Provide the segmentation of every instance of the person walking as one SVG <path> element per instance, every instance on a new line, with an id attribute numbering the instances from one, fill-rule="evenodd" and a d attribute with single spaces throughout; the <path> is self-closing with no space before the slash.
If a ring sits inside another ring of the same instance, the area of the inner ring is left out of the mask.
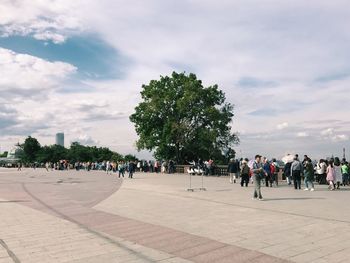
<path id="1" fill-rule="evenodd" d="M 129 174 L 129 178 L 132 179 L 133 177 L 134 171 L 135 173 L 136 166 L 134 162 L 132 161 L 130 161 L 128 167 Z"/>
<path id="2" fill-rule="evenodd" d="M 270 163 L 266 157 L 264 157 L 263 160 L 263 168 L 265 172 L 265 183 L 266 187 L 269 187 L 269 184 L 271 188 L 272 186 L 272 175 Z"/>
<path id="3" fill-rule="evenodd" d="M 345 186 L 349 184 L 349 166 L 345 159 L 344 159 L 341 167 L 342 177 L 343 181 L 342 179 L 343 186 Z"/>
<path id="4" fill-rule="evenodd" d="M 125 167 L 125 166 L 124 162 L 119 162 L 118 165 L 118 178 L 121 178 L 121 175 L 124 179 Z"/>
<path id="5" fill-rule="evenodd" d="M 280 167 L 276 159 L 274 157 L 272 160 L 271 170 L 273 171 L 273 176 L 272 181 L 275 182 L 276 187 L 278 187 L 278 178 L 280 170 Z"/>
<path id="6" fill-rule="evenodd" d="M 262 163 L 261 162 L 261 157 L 260 155 L 256 155 L 255 158 L 255 160 L 253 164 L 253 169 L 252 169 L 254 184 L 255 188 L 254 189 L 253 199 L 255 200 L 257 199 L 261 201 L 263 200 L 263 198 L 261 192 L 261 181 L 265 174 Z"/>
<path id="7" fill-rule="evenodd" d="M 105 166 L 106 172 L 108 175 L 110 171 L 110 161 L 107 161 L 106 164 L 106 168 Z"/>
<path id="8" fill-rule="evenodd" d="M 236 183 L 236 178 L 238 177 L 239 167 L 239 162 L 232 158 L 229 163 L 227 169 L 228 174 L 229 172 L 230 182 L 231 184 Z"/>
<path id="9" fill-rule="evenodd" d="M 287 162 L 285 165 L 284 169 L 283 173 L 284 171 L 284 175 L 286 178 L 288 185 L 291 185 L 292 180 L 291 179 L 291 166 L 292 162 Z"/>
<path id="10" fill-rule="evenodd" d="M 291 165 L 291 175 L 294 183 L 294 187 L 297 191 L 298 188 L 300 191 L 301 187 L 301 178 L 303 171 L 303 166 L 301 162 L 299 160 L 297 156 L 296 157 L 295 155 L 294 160 Z"/>
<path id="11" fill-rule="evenodd" d="M 309 189 L 309 185 L 311 186 L 310 191 L 314 191 L 314 182 L 313 184 L 314 178 L 314 170 L 311 159 L 310 160 L 309 158 L 305 160 L 304 165 L 304 177 L 305 189 L 303 190 L 308 191 Z"/>
<path id="12" fill-rule="evenodd" d="M 49 162 L 46 162 L 45 164 L 45 168 L 48 173 L 49 170 Z"/>
<path id="13" fill-rule="evenodd" d="M 246 159 L 242 161 L 242 165 L 240 173 L 241 175 L 241 186 L 242 188 L 245 184 L 245 186 L 248 187 L 249 181 L 250 168 L 249 168 L 248 164 L 248 160 Z"/>
<path id="14" fill-rule="evenodd" d="M 332 158 L 329 162 L 329 164 L 326 171 L 327 175 L 327 177 L 326 178 L 329 185 L 329 188 L 330 190 L 334 190 L 335 188 L 334 184 L 335 180 L 335 171 L 333 162 L 334 162 Z"/>
<path id="15" fill-rule="evenodd" d="M 340 159 L 337 157 L 335 157 L 334 161 L 335 177 L 336 189 L 340 189 L 340 186 L 342 182 L 342 178 L 341 167 Z"/>

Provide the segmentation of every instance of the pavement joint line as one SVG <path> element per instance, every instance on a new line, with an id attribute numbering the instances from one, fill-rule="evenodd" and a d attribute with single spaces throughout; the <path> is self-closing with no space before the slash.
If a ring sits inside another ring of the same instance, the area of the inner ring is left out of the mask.
<path id="1" fill-rule="evenodd" d="M 180 261 L 185 258 L 178 255 L 174 255 L 172 252 L 163 249 L 159 249 L 161 244 L 157 245 L 156 248 L 147 244 L 143 244 L 137 241 L 127 240 L 120 240 L 117 235 L 118 235 L 117 231 L 106 233 L 99 228 L 100 224 L 104 225 L 104 222 L 110 220 L 114 221 L 114 219 L 107 216 L 105 220 L 102 215 L 91 215 L 91 220 L 89 216 L 76 216 L 76 212 L 79 214 L 86 215 L 83 208 L 90 209 L 92 213 L 97 212 L 102 212 L 126 219 L 139 221 L 143 223 L 149 224 L 161 227 L 168 227 L 165 221 L 161 223 L 157 221 L 153 221 L 147 217 L 147 220 L 141 217 L 134 218 L 132 214 L 128 213 L 128 210 L 124 211 L 112 210 L 114 211 L 100 209 L 97 204 L 94 208 L 89 206 L 97 201 L 94 201 L 110 191 L 110 186 L 106 187 L 101 182 L 101 191 L 96 191 L 96 198 L 87 197 L 84 191 L 81 195 L 77 194 L 72 194 L 72 198 L 68 199 L 69 195 L 65 198 L 65 191 L 72 191 L 73 188 L 63 188 L 62 197 L 63 202 L 57 202 L 61 200 L 59 193 L 56 199 L 56 191 L 59 192 L 60 186 L 56 186 L 53 184 L 49 185 L 47 190 L 41 190 L 45 183 L 49 184 L 48 177 L 42 176 L 37 176 L 34 178 L 27 177 L 22 180 L 29 191 L 38 198 L 44 201 L 51 208 L 49 209 L 45 208 L 45 206 L 23 191 L 23 189 L 18 181 L 10 184 L 3 184 L 4 192 L 4 196 L 8 196 L 7 199 L 12 200 L 27 199 L 30 203 L 28 206 L 32 208 L 58 217 L 64 219 L 62 215 L 58 215 L 56 211 L 51 212 L 52 208 L 56 210 L 87 228 L 91 229 L 109 237 L 114 240 L 121 242 L 124 245 L 139 253 L 152 258 L 153 262 L 178 262 L 176 259 Z M 272 219 L 267 219 L 266 224 L 268 225 L 272 223 L 279 217 L 286 216 L 285 225 L 283 222 L 283 227 L 278 227 L 276 232 L 273 233 L 273 238 L 278 238 L 278 233 L 282 233 L 282 237 L 287 232 L 294 228 L 295 224 L 293 224 L 294 220 L 298 222 L 303 220 L 307 223 L 305 217 L 299 215 L 299 214 L 304 215 L 304 209 L 293 211 L 292 209 L 290 213 L 296 213 L 296 215 L 288 215 L 289 209 L 279 208 L 279 202 L 273 200 L 279 200 L 279 198 L 271 198 L 267 201 L 272 201 L 266 206 L 265 204 L 261 205 L 250 202 L 245 197 L 248 192 L 246 191 L 242 191 L 238 192 L 240 199 L 244 202 L 238 202 L 238 198 L 237 200 L 226 199 L 232 194 L 230 193 L 216 195 L 215 191 L 216 187 L 211 190 L 209 194 L 187 194 L 179 184 L 181 183 L 180 179 L 176 179 L 176 189 L 172 188 L 160 189 L 160 191 L 155 191 L 156 196 L 162 197 L 166 199 L 166 196 L 175 196 L 187 199 L 181 199 L 184 201 L 188 200 L 189 202 L 198 203 L 199 206 L 205 202 L 209 202 L 208 207 L 216 206 L 220 209 L 226 210 L 224 209 L 232 210 L 236 209 L 248 213 L 259 213 L 259 209 L 263 215 L 271 214 Z M 274 249 L 266 250 L 268 252 L 260 251 L 262 248 L 275 247 L 284 250 L 284 246 L 278 247 L 273 240 L 270 242 L 268 238 L 264 239 L 265 243 L 263 247 L 258 247 L 253 241 L 253 245 L 249 246 L 247 241 L 251 240 L 253 237 L 249 231 L 233 231 L 233 234 L 239 236 L 239 238 L 234 238 L 230 239 L 228 235 L 223 231 L 219 231 L 218 235 L 216 235 L 214 241 L 226 243 L 253 251 L 257 251 L 266 255 L 269 255 L 275 258 L 283 257 L 281 259 L 287 260 L 290 258 L 296 257 L 296 261 L 301 262 L 307 260 L 303 255 L 309 252 L 304 250 L 302 245 L 298 244 L 298 239 L 303 238 L 299 235 L 304 235 L 310 232 L 310 239 L 306 238 L 303 242 L 315 242 L 325 239 L 330 241 L 322 242 L 322 246 L 325 246 L 333 241 L 333 235 L 332 236 L 324 235 L 314 235 L 314 233 L 318 233 L 321 231 L 312 231 L 312 226 L 317 227 L 319 223 L 327 227 L 328 231 L 333 231 L 332 225 L 336 226 L 343 225 L 346 229 L 348 226 L 348 222 L 344 223 L 337 223 L 342 220 L 348 220 L 350 223 L 350 217 L 346 218 L 339 216 L 339 220 L 327 221 L 327 217 L 331 219 L 337 217 L 337 213 L 335 217 L 331 214 L 326 212 L 326 215 L 316 213 L 314 217 L 320 217 L 322 218 L 313 220 L 314 223 L 310 223 L 305 225 L 296 232 L 295 237 L 285 238 L 282 239 L 283 243 L 291 242 L 293 253 L 296 252 L 296 255 L 290 255 L 290 253 L 276 254 Z M 322 247 L 312 246 L 310 245 L 312 249 L 318 250 L 313 254 L 309 256 L 311 262 L 315 258 L 330 259 L 333 253 L 337 253 L 335 256 L 340 259 L 346 253 L 345 248 L 332 248 L 331 251 L 326 252 L 322 252 Z M 138 183 L 134 188 L 134 184 L 127 184 L 128 180 L 123 180 L 123 186 L 129 186 L 131 192 L 127 191 L 120 193 L 115 193 L 118 198 L 120 194 L 123 202 L 123 197 L 131 195 L 136 192 L 141 192 L 140 195 L 142 198 L 142 191 L 145 193 L 151 193 L 153 188 L 149 186 L 147 181 L 146 184 L 141 184 L 144 189 L 138 189 Z M 169 254 L 165 257 L 161 258 L 155 258 L 151 255 L 139 249 L 139 247 L 134 247 L 132 243 L 137 243 L 146 248 L 151 248 Z M 238 223 L 242 223 L 248 227 L 252 226 L 253 228 L 257 223 L 257 227 L 261 225 L 260 220 L 254 219 L 248 223 L 245 223 L 240 217 L 236 217 L 239 219 Z M 18 257 L 22 260 L 19 254 L 20 254 L 10 241 L 5 236 L 1 236 L 6 242 L 16 253 Z M 193 228 L 199 237 L 203 234 L 205 239 L 206 238 L 212 239 L 210 230 L 209 233 L 201 231 L 197 232 L 197 228 Z M 280 191 L 271 191 L 271 196 L 280 197 L 284 189 L 277 189 Z M 271 231 L 270 227 L 263 227 L 260 231 L 262 235 Z M 57 178 L 65 178 L 66 176 L 57 173 L 57 177 L 55 174 L 50 178 L 57 181 Z M 207 255 L 196 258 L 197 262 L 204 261 L 208 261 Z M 122 181 L 119 182 L 115 179 L 102 181 L 107 182 L 111 185 L 115 182 L 119 185 Z M 113 249 L 113 246 L 107 242 L 107 247 L 112 250 L 117 250 L 117 246 Z M 179 231 L 179 224 L 175 224 L 171 229 Z M 81 233 L 91 234 L 85 229 L 79 227 Z M 218 255 L 218 251 L 215 250 L 211 256 L 215 259 Z M 259 262 L 263 262 L 264 255 L 255 259 Z M 231 224 L 221 223 L 220 227 L 230 226 Z M 12 260 L 7 255 L 5 249 L 2 254 L 6 255 L 7 260 Z M 136 256 L 134 260 L 138 262 L 144 262 Z M 306 212 L 306 216 L 312 216 L 314 211 L 310 213 Z M 223 183 L 218 183 L 219 187 L 225 188 Z M 300 200 L 296 200 L 291 204 L 299 204 Z M 24 234 L 28 236 L 27 233 L 22 231 L 18 233 L 20 235 Z M 67 219 L 66 224 L 68 225 L 73 222 Z M 222 262 L 231 262 L 226 260 L 227 256 L 225 256 Z M 32 218 L 27 225 L 30 225 L 34 222 Z M 225 253 L 229 253 L 230 249 L 224 249 Z M 273 259 L 266 258 L 267 262 L 273 261 Z M 337 242 L 342 241 L 338 238 L 334 238 Z M 100 238 L 101 243 L 105 244 L 104 240 Z M 321 196 L 324 191 L 320 192 L 320 194 L 315 196 Z M 110 204 L 107 201 L 105 209 Z M 96 235 L 91 235 L 91 238 L 96 238 Z M 122 253 L 127 253 L 125 250 L 121 249 Z M 85 190 L 84 185 L 79 188 Z M 189 231 L 189 235 L 196 235 Z M 246 234 L 248 234 L 246 238 L 241 237 Z M 178 243 L 173 243 L 176 245 L 172 248 L 176 248 Z M 308 204 L 313 204 L 313 201 L 309 201 Z M 129 253 L 130 257 L 130 261 L 133 254 Z M 17 179 L 9 176 L 9 179 Z M 324 196 L 330 196 L 326 192 Z M 62 236 L 62 240 L 68 237 Z M 55 191 L 48 191 L 52 188 Z M 339 254 L 338 251 L 345 251 Z M 38 185 L 33 187 L 33 183 Z M 74 210 L 76 206 L 78 212 Z M 119 223 L 119 218 L 115 219 Z M 340 231 L 337 231 L 332 234 L 338 232 L 338 236 Z M 289 192 L 290 192 L 290 189 L 285 189 Z M 143 196 L 147 197 L 148 195 L 144 194 Z M 9 189 L 5 189 L 7 185 Z M 318 200 L 322 198 L 314 198 Z M 270 203 L 273 207 L 269 207 Z M 240 204 L 242 208 L 238 208 Z M 268 210 L 272 208 L 272 212 Z M 238 243 L 242 241 L 242 245 Z M 171 248 L 170 244 L 166 244 Z M 320 249 L 321 253 L 317 253 Z M 293 199 L 300 199 L 298 198 L 290 198 Z M 86 189 L 92 185 L 90 184 Z M 346 238 L 350 237 L 348 234 Z M 238 241 L 237 245 L 234 243 Z M 178 251 L 178 249 L 171 251 Z M 7 221 L 3 224 L 6 225 Z M 90 177 L 88 174 L 86 177 Z M 69 181 L 69 178 L 65 179 Z M 171 257 L 172 253 L 174 257 Z M 175 261 L 171 260 L 175 258 Z M 209 254 L 210 250 L 208 250 Z"/>
<path id="2" fill-rule="evenodd" d="M 174 197 L 179 197 L 187 199 L 194 199 L 207 202 L 225 205 L 238 207 L 243 208 L 253 209 L 263 211 L 271 212 L 277 214 L 284 214 L 308 218 L 322 220 L 332 222 L 337 222 L 350 224 L 350 221 L 321 217 L 306 215 L 284 211 L 278 210 L 248 206 L 240 205 L 237 204 L 224 202 L 220 201 L 212 200 L 204 198 L 189 196 L 180 195 L 171 193 L 167 193 L 163 192 L 157 194 L 162 195 L 166 195 Z M 122 190 L 136 191 L 140 191 L 149 193 L 153 192 L 148 190 L 136 189 L 124 187 Z M 268 198 L 264 200 L 268 202 Z"/>
<path id="3" fill-rule="evenodd" d="M 120 242 L 117 241 L 97 231 L 93 230 L 64 214 L 60 212 L 54 208 L 50 206 L 30 192 L 25 185 L 25 183 L 21 183 L 23 190 L 36 201 L 59 216 L 59 217 L 77 225 L 78 226 L 82 229 L 83 229 L 94 235 L 99 237 L 117 246 L 118 247 L 123 249 L 138 257 L 146 262 L 155 262 L 155 261 L 148 257 L 126 246 Z M 15 261 L 15 263 L 20 263 L 20 261 Z"/>
<path id="4" fill-rule="evenodd" d="M 13 261 L 15 263 L 20 263 L 20 261 L 17 257 L 11 249 L 10 251 L 10 249 L 4 240 L 0 239 L 0 244 L 7 252 L 9 256 Z"/>

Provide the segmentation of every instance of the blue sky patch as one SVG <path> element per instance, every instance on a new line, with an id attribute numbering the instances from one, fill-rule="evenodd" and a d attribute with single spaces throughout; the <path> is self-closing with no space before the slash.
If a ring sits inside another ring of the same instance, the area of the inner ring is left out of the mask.
<path id="1" fill-rule="evenodd" d="M 242 77 L 238 82 L 237 84 L 242 87 L 247 88 L 253 88 L 269 86 L 275 86 L 276 84 L 275 82 L 271 81 L 262 80 L 257 78 L 251 77 Z"/>
<path id="2" fill-rule="evenodd" d="M 0 47 L 12 50 L 18 53 L 22 53 L 32 55 L 50 61 L 61 61 L 69 63 L 77 67 L 78 69 L 78 77 L 85 79 L 121 79 L 124 75 L 124 70 L 127 63 L 126 59 L 118 51 L 96 36 L 92 35 L 81 35 L 69 37 L 63 44 L 55 44 L 49 41 L 41 41 L 28 36 L 22 36 L 0 37 Z"/>
<path id="3" fill-rule="evenodd" d="M 263 108 L 265 109 L 259 109 L 248 113 L 248 115 L 257 116 L 259 117 L 264 116 L 274 116 L 278 114 L 278 111 L 275 109 L 267 108 Z"/>
<path id="4" fill-rule="evenodd" d="M 322 76 L 320 77 L 315 80 L 316 82 L 320 82 L 321 83 L 334 81 L 338 80 L 342 80 L 350 77 L 350 71 L 342 73 L 338 73 Z"/>

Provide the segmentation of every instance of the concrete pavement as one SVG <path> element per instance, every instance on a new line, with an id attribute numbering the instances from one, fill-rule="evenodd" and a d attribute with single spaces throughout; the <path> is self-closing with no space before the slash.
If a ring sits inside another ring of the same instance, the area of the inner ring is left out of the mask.
<path id="1" fill-rule="evenodd" d="M 1 208 L 0 235 L 0 262 L 257 262 L 348 262 L 350 213 L 347 208 L 348 188 L 330 193 L 324 186 L 316 188 L 316 192 L 296 191 L 285 185 L 278 188 L 262 188 L 265 201 L 261 202 L 251 200 L 253 187 L 242 188 L 237 184 L 230 185 L 227 178 L 205 177 L 204 181 L 207 191 L 186 192 L 189 177 L 185 175 L 136 174 L 135 179 L 123 181 L 102 172 L 50 171 L 28 169 L 20 172 L 0 168 L 0 204 Z M 194 187 L 201 187 L 201 178 L 193 177 Z"/>

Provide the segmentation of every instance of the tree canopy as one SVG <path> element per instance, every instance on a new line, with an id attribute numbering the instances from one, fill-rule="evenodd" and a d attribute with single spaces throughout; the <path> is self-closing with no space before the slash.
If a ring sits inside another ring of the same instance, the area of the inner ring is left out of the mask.
<path id="1" fill-rule="evenodd" d="M 173 72 L 171 76 L 161 76 L 159 80 L 151 80 L 148 85 L 143 85 L 141 93 L 142 100 L 135 109 L 135 113 L 130 116 L 130 120 L 134 123 L 139 138 L 136 144 L 139 150 L 146 149 L 154 152 L 156 158 L 161 159 L 174 159 L 179 163 L 183 163 L 187 160 L 191 160 L 199 158 L 204 159 L 213 158 L 217 160 L 221 160 L 225 159 L 227 153 L 232 153 L 234 145 L 238 142 L 238 138 L 231 130 L 231 123 L 233 116 L 233 105 L 227 102 L 224 93 L 215 85 L 207 87 L 203 87 L 201 80 L 197 79 L 195 74 L 189 74 Z"/>
<path id="2" fill-rule="evenodd" d="M 26 138 L 24 143 L 21 148 L 23 149 L 23 155 L 22 159 L 26 162 L 31 162 L 29 163 L 36 161 L 38 155 L 41 149 L 41 146 L 37 139 L 30 136 Z"/>
<path id="3" fill-rule="evenodd" d="M 110 160 L 115 162 L 125 160 L 136 160 L 136 156 L 128 155 L 124 156 L 118 153 L 113 151 L 106 147 L 86 146 L 81 144 L 77 142 L 73 142 L 68 149 L 64 147 L 59 145 L 41 146 L 37 139 L 30 136 L 23 143 L 18 146 L 23 149 L 23 153 L 21 157 L 21 161 L 27 163 L 40 162 L 38 163 L 53 162 L 57 162 L 60 160 L 69 160 L 71 163 L 79 161 L 80 162 L 98 162 Z"/>

